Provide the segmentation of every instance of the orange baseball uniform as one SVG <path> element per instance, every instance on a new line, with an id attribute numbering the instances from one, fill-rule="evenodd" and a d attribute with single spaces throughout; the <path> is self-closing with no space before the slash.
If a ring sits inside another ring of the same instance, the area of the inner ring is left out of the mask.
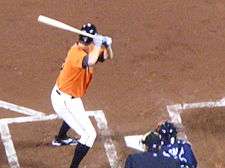
<path id="1" fill-rule="evenodd" d="M 56 83 L 59 89 L 63 92 L 75 97 L 81 97 L 85 94 L 88 87 L 92 79 L 93 73 L 93 67 L 89 67 L 83 68 L 82 64 L 84 58 L 87 54 L 83 49 L 79 48 L 77 44 L 75 44 L 75 45 L 71 47 L 66 58 L 61 71 L 57 79 Z"/>
<path id="2" fill-rule="evenodd" d="M 93 50 L 94 46 L 93 44 L 90 44 L 88 48 L 89 51 L 87 52 L 76 43 L 70 49 L 57 79 L 56 84 L 52 91 L 51 98 L 53 107 L 56 113 L 73 129 L 81 136 L 79 142 L 86 145 L 90 147 L 92 146 L 96 137 L 96 132 L 89 118 L 85 113 L 85 110 L 81 98 L 86 92 L 89 85 L 92 80 L 93 76 L 93 67 L 89 67 L 85 61 L 89 53 Z M 100 51 L 100 55 L 107 51 L 103 46 Z"/>

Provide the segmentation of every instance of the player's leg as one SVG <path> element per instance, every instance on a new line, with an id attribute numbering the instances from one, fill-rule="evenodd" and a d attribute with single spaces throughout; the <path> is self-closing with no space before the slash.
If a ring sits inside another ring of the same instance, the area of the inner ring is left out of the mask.
<path id="1" fill-rule="evenodd" d="M 77 146 L 75 150 L 74 157 L 72 162 L 71 167 L 78 167 L 78 166 L 80 162 L 87 153 L 90 147 L 92 147 L 96 137 L 96 132 L 86 112 L 85 111 L 83 104 L 80 98 L 72 99 L 68 97 L 67 98 L 63 97 L 57 95 L 57 93 L 53 91 L 52 96 L 52 101 L 53 107 L 56 112 L 59 116 L 61 118 L 73 129 L 80 135 L 81 135 L 81 140 L 80 138 L 79 143 Z"/>
<path id="2" fill-rule="evenodd" d="M 69 137 L 68 138 L 67 133 L 70 128 L 68 124 L 64 121 L 63 122 L 60 129 L 58 134 L 52 142 L 53 147 L 54 146 L 71 145 L 75 145 L 77 144 L 77 140 Z M 62 117 L 67 109 L 64 102 L 64 97 L 63 97 L 56 92 L 56 88 L 54 87 L 52 91 L 51 97 L 52 105 L 54 109 L 54 111 L 58 114 L 60 118 L 64 118 Z"/>
<path id="3" fill-rule="evenodd" d="M 66 101 L 66 105 L 69 110 L 70 114 L 72 117 L 74 121 L 75 122 L 71 122 L 71 117 L 69 118 L 65 117 L 65 120 L 71 128 L 75 130 L 81 137 L 75 150 L 73 160 L 71 164 L 71 168 L 77 168 L 79 165 L 82 159 L 84 158 L 88 151 L 93 145 L 97 135 L 94 127 L 92 124 L 90 119 L 88 115 L 85 111 L 82 101 L 80 98 L 76 98 L 74 99 L 73 99 Z"/>
<path id="4" fill-rule="evenodd" d="M 68 124 L 64 121 L 63 122 L 61 126 L 57 137 L 63 139 L 67 137 L 67 132 L 68 132 L 70 128 Z"/>
<path id="5" fill-rule="evenodd" d="M 68 136 L 67 133 L 70 128 L 68 124 L 64 121 L 63 122 L 60 129 L 58 134 L 52 142 L 52 145 L 55 146 L 71 145 L 77 145 L 78 141 L 77 142 L 78 138 L 73 138 Z"/>

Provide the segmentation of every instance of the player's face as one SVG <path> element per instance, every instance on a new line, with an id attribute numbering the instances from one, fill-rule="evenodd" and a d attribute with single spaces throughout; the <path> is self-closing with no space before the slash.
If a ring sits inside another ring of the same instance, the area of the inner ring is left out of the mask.
<path id="1" fill-rule="evenodd" d="M 90 48 L 92 43 L 86 44 L 88 43 L 79 42 L 79 47 L 80 47 L 86 51 L 88 52 Z"/>

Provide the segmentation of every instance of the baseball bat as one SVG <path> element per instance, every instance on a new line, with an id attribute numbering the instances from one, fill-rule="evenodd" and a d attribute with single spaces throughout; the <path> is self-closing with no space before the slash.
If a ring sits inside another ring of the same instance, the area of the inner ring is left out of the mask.
<path id="1" fill-rule="evenodd" d="M 75 33 L 86 36 L 92 38 L 96 37 L 93 35 L 82 31 L 69 25 L 54 19 L 41 15 L 38 18 L 38 22 L 44 23 L 44 24 L 48 25 L 61 29 Z"/>

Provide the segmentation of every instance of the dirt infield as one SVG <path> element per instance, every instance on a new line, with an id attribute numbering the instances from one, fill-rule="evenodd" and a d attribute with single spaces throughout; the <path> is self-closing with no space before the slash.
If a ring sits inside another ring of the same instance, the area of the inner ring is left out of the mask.
<path id="1" fill-rule="evenodd" d="M 105 113 L 110 128 L 112 132 L 112 138 L 117 150 L 120 162 L 123 166 L 126 156 L 133 151 L 125 147 L 123 137 L 127 135 L 140 134 L 154 128 L 159 121 L 168 118 L 167 105 L 196 102 L 215 101 L 225 97 L 225 61 L 224 57 L 225 51 L 225 0 L 139 0 L 107 1 L 69 0 L 65 1 L 55 0 L 25 0 L 17 1 L 9 0 L 0 2 L 0 30 L 1 34 L 0 57 L 0 74 L 1 78 L 0 89 L 0 100 L 17 104 L 50 114 L 54 113 L 50 101 L 50 93 L 62 63 L 70 46 L 76 41 L 77 35 L 54 28 L 39 24 L 36 20 L 40 14 L 55 18 L 78 28 L 84 23 L 91 22 L 97 25 L 99 32 L 113 37 L 113 47 L 116 58 L 111 62 L 107 62 L 101 65 L 97 65 L 94 80 L 87 94 L 83 99 L 87 110 L 93 110 L 102 109 Z M 10 125 L 10 128 L 20 164 L 24 168 L 67 168 L 72 158 L 74 147 L 53 148 L 49 144 L 57 132 L 61 122 L 60 120 Z M 225 116 L 224 108 L 217 108 L 213 109 L 197 109 L 186 112 L 182 115 L 184 125 L 197 157 L 200 168 L 225 168 L 225 162 L 222 156 L 225 156 L 224 140 Z M 95 145 L 82 163 L 82 167 L 93 168 L 109 168 L 109 163 L 99 136 Z M 0 168 L 8 167 L 3 145 L 0 142 Z M 17 116 L 0 109 L 0 118 Z M 75 134 L 71 131 L 71 135 Z"/>

